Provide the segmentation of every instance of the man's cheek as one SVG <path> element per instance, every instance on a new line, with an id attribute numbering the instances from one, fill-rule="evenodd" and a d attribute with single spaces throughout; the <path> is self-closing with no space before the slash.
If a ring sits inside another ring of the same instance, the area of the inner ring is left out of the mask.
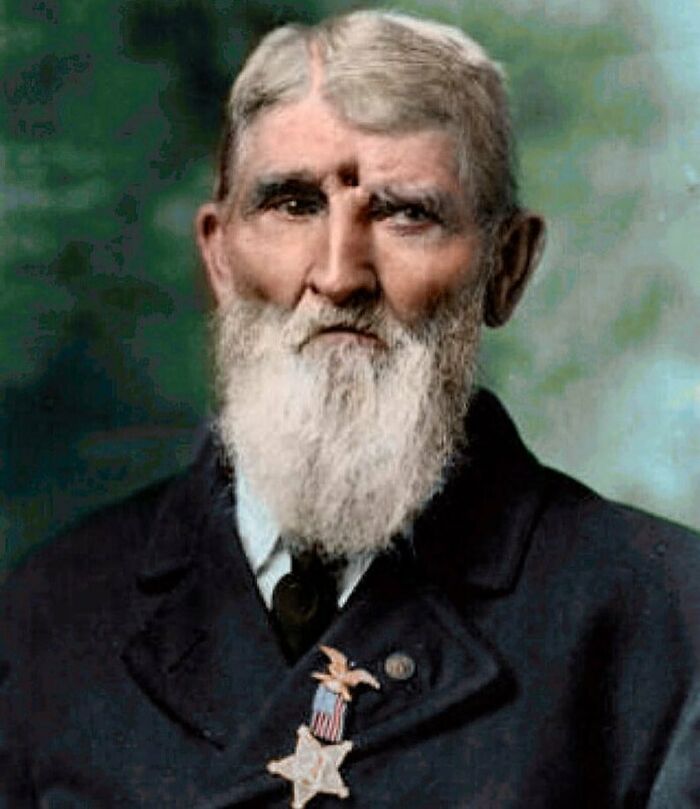
<path id="1" fill-rule="evenodd" d="M 243 257 L 238 256 L 232 260 L 231 271 L 235 291 L 242 299 L 270 302 L 281 304 L 286 297 L 284 291 L 286 285 L 284 275 L 284 270 L 280 269 L 276 271 L 272 266 L 263 267 L 256 266 L 257 262 L 252 264 Z"/>
<path id="2" fill-rule="evenodd" d="M 231 270 L 235 288 L 240 296 L 247 299 L 256 299 L 272 303 L 287 309 L 292 309 L 304 293 L 305 259 L 300 250 L 281 251 L 267 247 L 263 244 L 258 244 L 258 249 L 252 254 L 248 251 L 240 251 L 231 257 Z"/>
<path id="3" fill-rule="evenodd" d="M 410 328 L 419 326 L 432 315 L 439 305 L 444 296 L 444 290 L 427 274 L 412 278 L 409 271 L 401 278 L 386 282 L 383 288 L 387 302 L 392 313 L 403 326 Z"/>

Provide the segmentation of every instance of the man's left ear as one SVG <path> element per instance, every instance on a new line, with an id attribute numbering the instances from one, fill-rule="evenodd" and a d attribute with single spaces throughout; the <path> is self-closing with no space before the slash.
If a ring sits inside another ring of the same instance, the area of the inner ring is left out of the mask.
<path id="1" fill-rule="evenodd" d="M 542 217 L 530 211 L 524 210 L 518 212 L 506 223 L 497 236 L 497 242 L 494 246 L 494 265 L 491 270 L 492 274 L 487 284 L 484 308 L 484 323 L 491 327 L 497 327 L 506 323 L 512 314 L 530 277 L 538 264 L 544 247 L 545 237 L 545 224 Z"/>

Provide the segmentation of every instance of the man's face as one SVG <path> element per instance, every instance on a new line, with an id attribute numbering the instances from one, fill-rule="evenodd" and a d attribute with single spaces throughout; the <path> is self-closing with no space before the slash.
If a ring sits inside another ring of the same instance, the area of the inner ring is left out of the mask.
<path id="1" fill-rule="evenodd" d="M 234 197 L 229 206 L 205 205 L 198 218 L 200 244 L 218 307 L 216 351 L 217 383 L 221 398 L 218 430 L 235 464 L 273 516 L 282 536 L 319 548 L 334 556 L 387 548 L 436 491 L 463 436 L 463 424 L 473 380 L 485 287 L 478 233 L 470 226 L 456 173 L 453 145 L 446 135 L 430 131 L 397 136 L 369 135 L 339 121 L 327 105 L 313 98 L 266 113 L 244 137 Z"/>
<path id="2" fill-rule="evenodd" d="M 244 136 L 231 207 L 204 206 L 199 221 L 200 244 L 217 304 L 224 305 L 233 292 L 244 298 L 264 300 L 290 311 L 311 298 L 322 298 L 340 307 L 371 299 L 380 300 L 400 322 L 412 326 L 429 316 L 440 302 L 466 286 L 475 285 L 481 262 L 480 235 L 471 223 L 458 175 L 453 139 L 446 132 L 426 131 L 395 135 L 367 133 L 341 121 L 327 103 L 314 96 L 264 113 Z M 371 336 L 350 331 L 319 335 L 323 341 L 371 341 Z"/>

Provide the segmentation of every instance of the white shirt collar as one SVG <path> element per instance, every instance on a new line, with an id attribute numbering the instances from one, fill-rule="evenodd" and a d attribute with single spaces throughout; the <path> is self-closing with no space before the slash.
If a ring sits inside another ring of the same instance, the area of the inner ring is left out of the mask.
<path id="1" fill-rule="evenodd" d="M 243 475 L 237 471 L 235 478 L 236 490 L 236 516 L 238 529 L 244 551 L 253 572 L 257 577 L 272 555 L 278 540 L 278 531 L 272 516 L 266 507 L 255 497 Z"/>
<path id="2" fill-rule="evenodd" d="M 273 516 L 261 501 L 257 498 L 243 475 L 237 470 L 235 478 L 236 510 L 236 518 L 238 530 L 244 552 L 255 578 L 262 597 L 268 609 L 271 607 L 273 590 L 280 578 L 291 570 L 291 556 L 279 541 L 279 532 Z M 350 560 L 340 575 L 339 587 L 338 606 L 343 606 L 372 562 L 375 554 L 364 554 Z"/>

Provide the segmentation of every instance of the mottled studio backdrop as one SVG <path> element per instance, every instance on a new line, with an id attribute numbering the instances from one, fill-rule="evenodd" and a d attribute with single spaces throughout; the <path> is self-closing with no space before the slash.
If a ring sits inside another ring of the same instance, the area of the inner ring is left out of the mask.
<path id="1" fill-rule="evenodd" d="M 352 3 L 176 0 L 5 0 L 0 19 L 1 90 L 0 103 L 0 554 L 8 562 L 76 516 L 180 467 L 189 458 L 193 434 L 207 410 L 205 297 L 191 238 L 191 216 L 210 188 L 223 94 L 252 41 L 278 22 L 315 19 Z M 546 214 L 550 228 L 545 260 L 513 324 L 487 338 L 482 361 L 482 378 L 502 395 L 531 445 L 544 458 L 602 491 L 698 527 L 700 523 L 700 4 L 697 0 L 567 0 L 453 1 L 394 4 L 462 25 L 482 41 L 510 72 L 526 202 Z"/>

